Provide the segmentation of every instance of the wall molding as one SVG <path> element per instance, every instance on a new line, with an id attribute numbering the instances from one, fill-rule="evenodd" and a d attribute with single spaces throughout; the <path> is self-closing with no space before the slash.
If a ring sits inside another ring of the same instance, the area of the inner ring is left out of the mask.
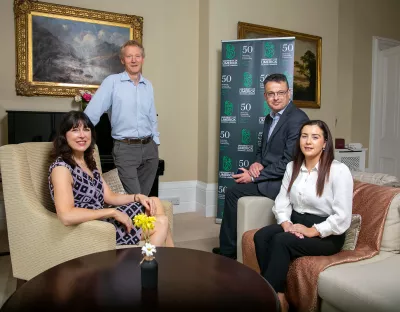
<path id="1" fill-rule="evenodd" d="M 205 183 L 197 180 L 196 195 L 196 211 L 200 213 L 206 217 L 215 217 L 217 209 L 217 191 L 218 187 L 217 183 Z"/>
<path id="2" fill-rule="evenodd" d="M 217 199 L 217 183 L 206 183 L 195 180 L 191 180 L 189 181 L 163 182 L 159 182 L 159 198 L 167 200 L 172 197 L 180 197 L 180 205 L 174 205 L 173 214 L 189 212 L 197 212 L 206 217 L 216 217 Z"/>

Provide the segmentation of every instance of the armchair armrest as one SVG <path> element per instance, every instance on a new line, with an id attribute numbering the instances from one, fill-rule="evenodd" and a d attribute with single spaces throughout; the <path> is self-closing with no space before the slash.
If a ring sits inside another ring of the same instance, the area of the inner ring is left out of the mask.
<path id="1" fill-rule="evenodd" d="M 72 259 L 93 253 L 115 249 L 116 247 L 116 235 L 115 228 L 112 224 L 102 221 L 90 221 L 72 226 L 64 226 L 58 218 L 56 214 L 45 209 L 40 203 L 33 201 L 28 202 L 20 197 L 18 205 L 25 206 L 24 211 L 29 211 L 28 216 L 17 218 L 20 222 L 16 222 L 8 223 L 11 259 L 13 272 L 14 277 L 25 280 L 29 280 L 35 276 L 54 266 Z M 13 204 L 9 209 L 16 207 Z"/>
<path id="2" fill-rule="evenodd" d="M 237 229 L 237 261 L 243 262 L 242 253 L 242 237 L 245 232 L 249 230 L 259 228 L 268 225 L 276 223 L 275 215 L 272 212 L 272 208 L 274 205 L 274 201 L 266 197 L 256 196 L 249 196 L 247 197 L 243 197 L 239 199 L 238 204 Z"/>

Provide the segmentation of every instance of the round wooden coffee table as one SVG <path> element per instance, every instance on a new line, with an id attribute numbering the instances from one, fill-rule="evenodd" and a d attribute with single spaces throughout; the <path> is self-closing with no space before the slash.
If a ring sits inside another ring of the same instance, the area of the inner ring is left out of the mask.
<path id="1" fill-rule="evenodd" d="M 158 288 L 154 290 L 142 290 L 139 263 L 142 258 L 140 247 L 108 251 L 77 258 L 49 269 L 26 283 L 13 294 L 2 307 L 1 312 L 16 311 L 161 311 L 277 311 L 279 306 L 276 294 L 267 281 L 254 271 L 240 263 L 225 257 L 201 251 L 179 248 L 163 248 L 159 247 L 156 256 L 159 267 Z"/>

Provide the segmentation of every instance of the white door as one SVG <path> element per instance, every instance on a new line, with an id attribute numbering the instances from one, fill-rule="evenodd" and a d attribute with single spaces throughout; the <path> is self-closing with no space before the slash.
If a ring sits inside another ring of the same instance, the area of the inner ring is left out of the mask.
<path id="1" fill-rule="evenodd" d="M 373 66 L 373 92 L 371 114 L 370 158 L 369 163 L 370 171 L 378 173 L 384 173 L 396 176 L 400 179 L 400 47 L 398 43 L 392 41 L 392 48 L 386 45 L 386 49 L 376 51 L 375 63 Z M 393 47 L 394 43 L 398 45 Z"/>

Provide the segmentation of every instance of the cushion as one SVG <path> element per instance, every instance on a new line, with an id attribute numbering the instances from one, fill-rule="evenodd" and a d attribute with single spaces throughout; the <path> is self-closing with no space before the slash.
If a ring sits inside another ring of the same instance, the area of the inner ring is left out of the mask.
<path id="1" fill-rule="evenodd" d="M 387 175 L 389 174 L 377 173 L 373 173 L 357 171 L 351 171 L 354 180 L 357 180 L 361 182 L 364 182 L 378 185 L 395 186 L 399 185 L 399 181 L 395 176 Z"/>
<path id="2" fill-rule="evenodd" d="M 358 238 L 359 233 L 361 228 L 361 215 L 357 214 L 353 214 L 352 217 L 351 224 L 349 228 L 345 233 L 345 241 L 342 250 L 354 250 L 356 246 Z"/>
<path id="3" fill-rule="evenodd" d="M 126 193 L 120 180 L 119 177 L 117 168 L 114 169 L 102 174 L 102 176 L 104 180 L 107 184 L 111 190 L 112 192 L 122 194 L 126 194 Z"/>
<path id="4" fill-rule="evenodd" d="M 400 255 L 382 252 L 370 259 L 360 261 L 332 266 L 320 273 L 318 281 L 318 293 L 321 298 L 329 302 L 340 311 L 352 311 L 375 312 L 399 311 L 400 301 L 399 290 L 400 272 L 399 268 L 400 260 Z"/>
<path id="5" fill-rule="evenodd" d="M 381 251 L 387 251 L 396 253 L 400 253 L 400 193 L 393 198 L 393 199 L 390 205 L 385 223 L 384 228 L 381 245 Z"/>

